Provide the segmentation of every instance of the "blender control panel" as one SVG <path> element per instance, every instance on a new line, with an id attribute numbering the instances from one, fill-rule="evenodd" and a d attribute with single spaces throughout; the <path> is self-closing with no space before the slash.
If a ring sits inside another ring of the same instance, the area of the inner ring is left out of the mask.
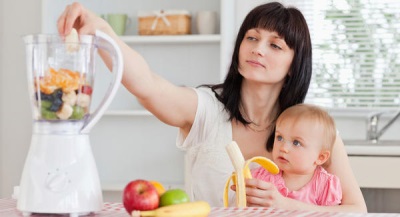
<path id="1" fill-rule="evenodd" d="M 45 186 L 51 191 L 55 192 L 59 192 L 67 189 L 71 181 L 68 176 L 68 173 L 60 171 L 59 169 L 56 169 L 56 171 L 48 172 L 45 182 Z"/>

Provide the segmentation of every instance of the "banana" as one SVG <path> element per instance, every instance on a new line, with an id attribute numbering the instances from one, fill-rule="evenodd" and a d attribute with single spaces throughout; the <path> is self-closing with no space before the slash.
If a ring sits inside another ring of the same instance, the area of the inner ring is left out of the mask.
<path id="1" fill-rule="evenodd" d="M 210 213 L 211 209 L 210 205 L 207 202 L 203 201 L 198 201 L 194 202 L 189 202 L 172 205 L 165 206 L 154 210 L 146 211 L 133 211 L 131 215 L 133 217 L 188 217 L 206 217 Z"/>
<path id="2" fill-rule="evenodd" d="M 279 169 L 275 163 L 269 159 L 264 157 L 258 156 L 252 158 L 246 161 L 245 161 L 243 156 L 236 142 L 233 141 L 225 147 L 231 160 L 235 170 L 225 183 L 224 193 L 223 197 L 224 201 L 224 206 L 227 207 L 228 205 L 228 193 L 231 180 L 236 187 L 236 207 L 246 207 L 247 203 L 246 198 L 246 192 L 245 179 L 251 179 L 252 177 L 250 169 L 249 164 L 253 162 L 257 163 L 270 172 L 270 173 L 275 174 L 279 173 Z"/>

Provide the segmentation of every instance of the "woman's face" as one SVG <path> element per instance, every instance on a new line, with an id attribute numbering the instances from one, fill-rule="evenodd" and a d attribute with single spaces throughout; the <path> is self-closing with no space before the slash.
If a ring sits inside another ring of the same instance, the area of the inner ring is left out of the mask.
<path id="1" fill-rule="evenodd" d="M 284 79 L 288 73 L 294 56 L 294 51 L 288 47 L 284 39 L 278 36 L 277 32 L 273 32 L 257 28 L 248 30 L 244 38 L 241 43 L 239 51 L 239 71 L 244 78 L 248 80 L 269 84 L 284 84 Z"/>

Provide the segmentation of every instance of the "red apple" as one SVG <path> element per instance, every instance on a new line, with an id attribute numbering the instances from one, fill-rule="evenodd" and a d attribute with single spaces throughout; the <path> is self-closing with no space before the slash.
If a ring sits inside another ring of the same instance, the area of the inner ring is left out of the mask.
<path id="1" fill-rule="evenodd" d="M 125 188 L 123 194 L 123 204 L 127 212 L 131 214 L 133 210 L 138 210 L 143 211 L 156 209 L 159 205 L 159 197 L 158 193 L 156 189 L 150 181 L 138 179 L 133 181 L 129 182 Z"/>

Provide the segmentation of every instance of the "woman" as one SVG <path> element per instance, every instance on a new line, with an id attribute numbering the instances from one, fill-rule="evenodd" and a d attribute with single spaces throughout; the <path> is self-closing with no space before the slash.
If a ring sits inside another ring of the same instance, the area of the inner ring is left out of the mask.
<path id="1" fill-rule="evenodd" d="M 238 33 L 231 65 L 226 79 L 223 84 L 206 86 L 197 89 L 176 86 L 152 72 L 145 60 L 137 53 L 119 39 L 106 22 L 78 3 L 74 3 L 66 8 L 58 20 L 58 30 L 60 34 L 68 34 L 74 26 L 82 34 L 93 34 L 98 29 L 110 35 L 119 45 L 124 57 L 124 66 L 123 85 L 135 96 L 144 107 L 165 123 L 180 129 L 176 145 L 186 151 L 186 190 L 193 200 L 206 200 L 213 206 L 222 206 L 222 196 L 224 183 L 234 169 L 224 147 L 233 140 L 237 142 L 245 158 L 262 155 L 270 158 L 274 136 L 274 121 L 285 108 L 303 102 L 311 79 L 311 43 L 307 25 L 301 12 L 294 8 L 286 8 L 279 3 L 269 3 L 257 7 L 248 14 Z M 352 211 L 366 212 L 365 202 L 350 167 L 343 143 L 339 137 L 332 155 L 332 164 L 325 169 L 341 178 L 343 194 L 342 205 L 327 208 L 310 205 L 278 196 L 268 189 L 269 183 L 256 180 L 247 180 L 247 184 L 257 189 L 251 197 L 258 198 L 260 202 L 248 202 L 252 206 L 269 206 L 281 208 L 298 208 L 311 210 Z M 109 58 L 103 56 L 105 63 L 110 64 Z"/>

